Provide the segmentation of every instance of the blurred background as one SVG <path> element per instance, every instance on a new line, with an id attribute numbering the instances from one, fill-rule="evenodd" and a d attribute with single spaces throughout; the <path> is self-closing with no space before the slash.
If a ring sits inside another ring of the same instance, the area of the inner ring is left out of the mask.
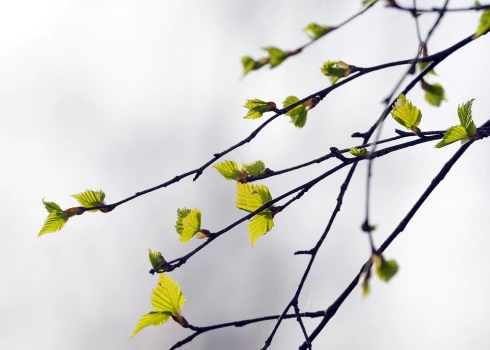
<path id="1" fill-rule="evenodd" d="M 366 67 L 414 56 L 418 43 L 411 14 L 385 8 L 382 2 L 350 24 L 329 35 L 273 70 L 263 68 L 242 79 L 241 56 L 264 57 L 263 46 L 292 50 L 309 40 L 301 29 L 309 23 L 336 25 L 359 10 L 361 0 L 179 1 L 21 1 L 2 2 L 0 14 L 0 116 L 1 181 L 0 262 L 3 271 L 0 292 L 0 349 L 165 349 L 192 333 L 173 322 L 144 330 L 128 340 L 140 317 L 151 310 L 150 296 L 158 278 L 149 274 L 148 247 L 162 252 L 168 261 L 187 253 L 203 241 L 180 243 L 174 228 L 177 208 L 185 206 L 203 210 L 203 227 L 215 232 L 245 215 L 235 207 L 235 184 L 226 181 L 211 167 L 194 183 L 189 177 L 169 187 L 138 198 L 105 215 L 88 213 L 71 219 L 60 233 L 36 237 L 47 214 L 40 200 L 44 197 L 67 208 L 77 204 L 69 195 L 89 189 L 105 191 L 110 204 L 205 164 L 215 154 L 249 135 L 263 120 L 243 120 L 245 99 L 258 98 L 280 104 L 287 95 L 303 97 L 331 85 L 319 68 L 329 59 Z M 371 295 L 363 300 L 358 287 L 316 340 L 315 349 L 488 349 L 490 345 L 489 321 L 490 267 L 488 225 L 490 156 L 487 139 L 472 146 L 386 252 L 386 257 L 396 259 L 401 270 L 387 285 L 373 278 Z M 170 275 L 179 283 L 187 300 L 182 312 L 191 324 L 200 326 L 281 313 L 295 292 L 309 258 L 292 254 L 297 250 L 312 248 L 325 228 L 347 170 L 343 170 L 320 183 L 275 219 L 275 228 L 251 248 L 245 223 L 222 236 Z M 263 160 L 270 169 L 282 169 L 326 154 L 333 145 L 341 149 L 359 144 L 350 134 L 367 130 L 383 111 L 382 102 L 407 67 L 397 67 L 369 74 L 332 92 L 310 113 L 305 128 L 296 130 L 286 117 L 277 118 L 250 143 L 223 158 L 240 162 Z M 298 303 L 303 312 L 328 308 L 349 283 L 369 256 L 368 238 L 359 230 L 364 216 L 366 162 L 356 172 L 339 215 L 316 260 Z M 437 150 L 429 143 L 374 160 L 371 222 L 378 225 L 374 238 L 378 245 L 392 232 L 458 145 Z M 490 45 L 488 35 L 466 46 L 435 68 L 439 76 L 428 79 L 443 85 L 448 99 L 438 109 L 426 103 L 419 84 L 408 96 L 423 111 L 422 130 L 439 130 L 457 124 L 457 105 L 475 97 L 473 113 L 477 126 L 490 118 L 488 88 Z M 260 349 L 275 323 L 265 322 L 241 328 L 222 329 L 199 336 L 183 349 Z M 476 31 L 479 12 L 447 13 L 427 47 L 434 54 Z M 336 159 L 264 181 L 275 197 L 339 164 Z M 305 340 L 296 321 L 283 321 L 270 349 L 295 349 Z M 420 17 L 423 37 L 437 17 L 432 14 Z M 396 123 L 388 117 L 382 136 L 393 136 Z M 472 0 L 452 0 L 449 7 L 472 6 Z M 418 2 L 425 7 L 443 5 L 443 0 Z M 318 319 L 304 321 L 310 333 Z"/>

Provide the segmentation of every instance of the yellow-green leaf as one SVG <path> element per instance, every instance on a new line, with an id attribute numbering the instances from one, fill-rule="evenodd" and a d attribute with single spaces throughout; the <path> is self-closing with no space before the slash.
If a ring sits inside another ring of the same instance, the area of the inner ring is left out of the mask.
<path id="1" fill-rule="evenodd" d="M 59 205 L 57 203 L 53 202 L 45 202 L 43 197 L 42 201 L 46 209 L 49 213 L 55 212 L 59 213 L 63 212 L 63 211 Z"/>
<path id="2" fill-rule="evenodd" d="M 259 160 L 250 164 L 242 163 L 241 169 L 242 173 L 244 170 L 248 175 L 249 176 L 254 176 L 259 175 L 262 170 L 265 169 L 265 163 Z"/>
<path id="3" fill-rule="evenodd" d="M 367 153 L 367 149 L 365 148 L 360 148 L 360 149 L 353 147 L 354 148 L 350 148 L 349 153 L 353 155 L 354 156 L 359 157 L 365 155 Z"/>
<path id="4" fill-rule="evenodd" d="M 190 213 L 182 219 L 182 231 L 180 235 L 180 242 L 186 243 L 191 240 L 193 236 L 201 230 L 201 222 L 202 214 L 199 209 L 195 209 L 190 211 Z"/>
<path id="5" fill-rule="evenodd" d="M 44 224 L 39 233 L 38 236 L 41 236 L 48 233 L 53 233 L 58 231 L 62 229 L 68 220 L 69 218 L 68 214 L 62 211 L 61 212 L 51 211 L 45 220 Z M 54 202 L 50 202 L 48 203 L 52 203 Z"/>
<path id="6" fill-rule="evenodd" d="M 397 263 L 393 260 L 388 260 L 380 259 L 382 260 L 378 267 L 377 265 L 376 268 L 376 273 L 377 275 L 382 281 L 387 282 L 397 273 L 399 268 Z"/>
<path id="7" fill-rule="evenodd" d="M 242 179 L 246 177 L 247 176 L 241 172 L 236 162 L 230 161 L 227 160 L 213 166 L 216 170 L 218 170 L 220 174 L 228 180 L 235 180 L 237 181 Z"/>
<path id="8" fill-rule="evenodd" d="M 161 253 L 156 251 L 152 251 L 150 248 L 148 254 L 149 255 L 149 259 L 151 264 L 154 269 L 160 266 L 166 262 Z"/>
<path id="9" fill-rule="evenodd" d="M 469 136 L 466 131 L 466 130 L 463 126 L 459 125 L 451 127 L 444 133 L 443 138 L 439 143 L 435 145 L 435 148 L 441 148 L 448 145 L 461 140 L 465 140 L 469 138 Z"/>
<path id="10" fill-rule="evenodd" d="M 243 74 L 244 76 L 250 72 L 251 71 L 256 69 L 255 67 L 256 63 L 254 59 L 253 59 L 249 56 L 246 56 L 242 57 L 242 63 L 244 72 Z"/>
<path id="11" fill-rule="evenodd" d="M 253 217 L 249 222 L 248 227 L 251 245 L 253 247 L 258 238 L 264 235 L 272 229 L 274 225 L 272 213 L 267 210 L 260 213 Z"/>
<path id="12" fill-rule="evenodd" d="M 105 194 L 102 190 L 96 191 L 91 190 L 87 190 L 84 192 L 72 195 L 71 196 L 77 200 L 82 206 L 87 208 L 89 207 L 93 207 L 103 205 L 105 205 L 104 198 L 105 200 Z M 96 212 L 100 210 L 98 209 L 93 209 L 89 211 L 92 212 Z"/>
<path id="13" fill-rule="evenodd" d="M 141 318 L 135 328 L 130 338 L 130 339 L 134 337 L 138 332 L 145 328 L 149 326 L 158 326 L 168 321 L 168 320 L 171 316 L 171 314 L 164 312 L 155 312 L 153 311 L 141 317 Z"/>
<path id="14" fill-rule="evenodd" d="M 274 102 L 267 102 L 258 99 L 254 99 L 250 100 L 247 100 L 246 104 L 243 106 L 249 110 L 247 114 L 244 118 L 245 119 L 257 119 L 262 117 L 263 113 L 269 112 L 270 111 L 277 107 L 276 106 Z"/>
<path id="15" fill-rule="evenodd" d="M 425 98 L 427 102 L 434 106 L 440 107 L 439 106 L 441 105 L 442 101 L 446 100 L 444 88 L 439 84 L 429 84 L 425 82 L 422 83 L 423 88 L 426 92 L 425 93 Z"/>
<path id="16" fill-rule="evenodd" d="M 363 6 L 370 5 L 375 3 L 379 0 L 363 0 L 362 3 Z"/>
<path id="17" fill-rule="evenodd" d="M 474 99 L 472 99 L 458 106 L 458 116 L 460 121 L 460 125 L 464 127 L 468 136 L 471 136 L 475 134 L 477 129 L 475 123 L 473 122 L 472 115 L 472 106 Z"/>
<path id="18" fill-rule="evenodd" d="M 177 211 L 177 221 L 175 227 L 176 230 L 179 235 L 182 233 L 183 229 L 183 225 L 182 221 L 191 211 L 190 209 L 183 207 L 185 208 L 179 209 Z"/>
<path id="19" fill-rule="evenodd" d="M 350 66 L 342 61 L 326 61 L 321 68 L 322 73 L 329 78 L 333 86 L 341 77 L 347 77 L 350 73 Z"/>
<path id="20" fill-rule="evenodd" d="M 322 26 L 315 23 L 309 23 L 303 30 L 312 40 L 316 40 L 331 31 L 334 28 L 327 26 Z"/>
<path id="21" fill-rule="evenodd" d="M 422 115 L 421 111 L 416 107 L 412 105 L 411 101 L 407 100 L 404 94 L 400 94 L 396 102 L 393 107 L 391 114 L 394 119 L 400 124 L 410 130 L 417 127 L 421 121 Z"/>
<path id="22" fill-rule="evenodd" d="M 256 210 L 266 203 L 273 199 L 268 189 L 265 185 L 261 185 L 243 184 L 237 182 L 237 199 L 236 204 L 237 208 L 244 210 L 248 212 L 252 212 Z"/>
<path id="23" fill-rule="evenodd" d="M 476 32 L 474 36 L 473 35 L 473 39 L 475 39 L 484 34 L 490 29 L 490 9 L 484 10 L 480 18 L 480 22 Z"/>
<path id="24" fill-rule="evenodd" d="M 288 58 L 288 54 L 285 52 L 275 47 L 266 47 L 262 49 L 267 52 L 268 52 L 270 61 L 271 68 L 273 68 L 279 65 L 287 58 Z"/>
<path id="25" fill-rule="evenodd" d="M 302 104 L 301 104 L 289 110 L 285 115 L 291 117 L 291 121 L 296 127 L 301 128 L 306 124 L 307 118 L 308 108 Z M 299 99 L 295 96 L 288 96 L 283 103 L 283 107 L 285 108 L 299 101 Z"/>

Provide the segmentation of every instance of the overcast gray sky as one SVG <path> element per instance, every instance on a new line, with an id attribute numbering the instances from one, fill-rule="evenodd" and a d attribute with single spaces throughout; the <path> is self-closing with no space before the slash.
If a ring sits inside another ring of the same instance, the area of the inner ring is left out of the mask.
<path id="1" fill-rule="evenodd" d="M 114 202 L 197 167 L 247 135 L 262 122 L 243 119 L 245 99 L 256 98 L 280 102 L 291 94 L 301 98 L 330 85 L 318 69 L 329 58 L 364 67 L 412 57 L 418 44 L 411 15 L 387 9 L 380 4 L 349 25 L 324 38 L 274 70 L 262 69 L 241 80 L 241 55 L 261 56 L 264 45 L 293 49 L 308 40 L 301 29 L 310 22 L 335 25 L 360 9 L 360 0 L 180 1 L 4 1 L 0 8 L 0 96 L 2 171 L 0 186 L 2 201 L 0 263 L 4 271 L 0 297 L 0 349 L 165 349 L 191 333 L 173 322 L 144 330 L 132 340 L 128 339 L 140 317 L 151 310 L 150 296 L 158 277 L 149 275 L 148 247 L 162 252 L 167 259 L 178 258 L 202 242 L 194 240 L 184 246 L 173 228 L 178 207 L 199 207 L 203 213 L 203 227 L 216 232 L 244 215 L 234 206 L 235 186 L 209 167 L 196 183 L 190 178 L 125 204 L 109 214 L 87 214 L 71 219 L 61 232 L 37 238 L 46 215 L 41 199 L 45 196 L 65 208 L 76 205 L 69 195 L 89 189 L 106 191 L 108 202 Z M 487 139 L 472 146 L 385 254 L 399 262 L 400 272 L 388 285 L 374 280 L 371 295 L 363 301 L 358 287 L 314 343 L 317 349 L 488 349 L 490 345 L 489 325 L 490 261 L 488 248 L 489 166 Z M 308 259 L 292 252 L 312 247 L 324 229 L 346 172 L 342 170 L 314 188 L 275 219 L 275 227 L 251 249 L 245 223 L 219 238 L 170 275 L 179 283 L 188 301 L 181 312 L 196 327 L 282 312 L 296 289 Z M 407 68 L 399 67 L 370 74 L 329 94 L 309 115 L 307 125 L 299 131 L 281 116 L 249 143 L 224 158 L 242 163 L 262 159 L 271 169 L 280 169 L 324 155 L 332 145 L 343 149 L 359 142 L 349 136 L 356 131 L 365 131 L 382 112 L 381 102 Z M 359 165 L 338 218 L 315 263 L 298 303 L 302 311 L 325 309 L 349 283 L 369 254 L 367 237 L 361 233 L 366 164 Z M 374 238 L 379 245 L 388 236 L 459 145 L 437 150 L 427 144 L 375 160 L 373 174 L 372 221 L 379 225 Z M 438 109 L 427 104 L 418 85 L 408 96 L 423 112 L 422 130 L 436 130 L 457 124 L 456 105 L 475 97 L 473 117 L 478 125 L 490 118 L 488 87 L 490 47 L 488 35 L 466 46 L 437 67 L 438 76 L 430 79 L 445 86 L 448 100 Z M 198 337 L 184 349 L 259 349 L 275 324 L 270 322 L 240 328 L 219 330 Z M 476 30 L 478 13 L 447 14 L 429 44 L 430 54 L 442 50 Z M 264 181 L 275 197 L 317 176 L 339 162 L 331 161 Z M 294 349 L 304 340 L 297 322 L 284 321 L 270 349 Z M 424 35 L 435 19 L 435 15 L 423 15 L 421 22 Z M 395 122 L 388 118 L 383 135 L 394 135 Z M 472 5 L 472 0 L 452 0 L 451 6 Z M 318 321 L 307 320 L 306 328 L 312 331 Z M 441 1 L 424 1 L 424 6 L 441 5 Z"/>

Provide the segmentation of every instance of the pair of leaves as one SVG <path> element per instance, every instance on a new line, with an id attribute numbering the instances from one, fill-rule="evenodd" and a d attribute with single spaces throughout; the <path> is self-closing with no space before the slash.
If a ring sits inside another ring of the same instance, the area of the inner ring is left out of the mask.
<path id="1" fill-rule="evenodd" d="M 383 256 L 375 253 L 371 258 L 372 264 L 373 262 L 375 266 L 375 270 L 376 274 L 380 280 L 386 282 L 390 281 L 393 276 L 397 273 L 399 269 L 398 265 L 395 260 L 385 260 Z M 361 277 L 362 281 L 361 285 L 363 297 L 367 297 L 370 292 L 369 280 L 371 275 L 370 271 L 371 267 L 369 264 L 369 269 L 363 272 Z"/>
<path id="2" fill-rule="evenodd" d="M 264 185 L 256 185 L 237 183 L 237 196 L 236 207 L 249 213 L 253 212 L 268 202 L 273 200 L 268 188 Z M 256 215 L 249 221 L 248 228 L 251 245 L 253 247 L 258 238 L 264 235 L 272 229 L 274 225 L 273 218 L 273 213 L 268 209 L 266 209 Z"/>
<path id="3" fill-rule="evenodd" d="M 351 67 L 346 63 L 342 61 L 326 61 L 321 68 L 322 73 L 330 79 L 332 85 L 338 82 L 339 78 L 346 77 L 351 73 Z"/>
<path id="4" fill-rule="evenodd" d="M 191 210 L 185 207 L 177 210 L 177 221 L 175 227 L 176 231 L 180 236 L 180 242 L 186 243 L 190 241 L 194 236 L 202 231 L 206 231 L 198 238 L 204 238 L 208 232 L 207 230 L 202 230 L 201 225 L 202 213 L 198 208 Z"/>
<path id="5" fill-rule="evenodd" d="M 442 101 L 446 100 L 445 92 L 443 87 L 439 84 L 438 83 L 432 84 L 427 83 L 425 80 L 421 80 L 422 89 L 425 90 L 425 100 L 432 105 L 438 107 L 441 105 Z"/>
<path id="6" fill-rule="evenodd" d="M 154 310 L 142 316 L 135 328 L 131 336 L 131 338 L 141 330 L 149 326 L 158 326 L 168 321 L 171 316 L 184 327 L 187 323 L 180 313 L 180 311 L 185 302 L 185 298 L 178 285 L 175 281 L 165 274 L 161 273 L 159 277 L 158 285 L 153 291 L 151 298 L 152 306 Z"/>
<path id="7" fill-rule="evenodd" d="M 319 97 L 315 97 L 303 103 L 298 105 L 284 114 L 291 118 L 291 121 L 296 128 L 302 128 L 306 124 L 308 111 L 315 107 L 319 101 Z M 300 101 L 298 97 L 294 96 L 290 96 L 285 99 L 283 103 L 283 107 L 286 108 L 293 104 L 294 104 Z"/>
<path id="8" fill-rule="evenodd" d="M 276 109 L 276 104 L 273 102 L 267 102 L 257 99 L 253 99 L 251 100 L 247 100 L 246 104 L 243 106 L 249 110 L 247 114 L 244 118 L 245 119 L 256 119 L 261 118 L 264 113 L 271 111 Z"/>
<path id="9" fill-rule="evenodd" d="M 233 180 L 245 183 L 248 176 L 256 176 L 261 174 L 265 169 L 265 163 L 259 160 L 250 164 L 244 163 L 243 162 L 241 168 L 239 168 L 237 163 L 233 161 L 224 161 L 220 163 L 213 166 L 220 174 L 228 180 Z"/>
<path id="10" fill-rule="evenodd" d="M 405 95 L 400 94 L 392 109 L 391 115 L 398 123 L 417 134 L 421 131 L 418 128 L 422 118 L 422 114 L 420 110 L 415 106 L 411 102 L 411 101 L 406 99 Z"/>
<path id="11" fill-rule="evenodd" d="M 55 202 L 47 202 L 43 199 L 42 201 L 49 214 L 44 223 L 38 235 L 39 236 L 49 233 L 53 233 L 62 229 L 65 225 L 70 217 L 77 215 L 81 215 L 86 211 L 85 208 L 87 208 L 105 205 L 105 193 L 101 190 L 97 191 L 88 190 L 84 192 L 72 195 L 82 207 L 75 207 L 64 210 Z M 91 209 L 90 212 L 96 212 L 100 209 Z M 107 212 L 110 210 L 104 209 L 100 211 Z"/>
<path id="12" fill-rule="evenodd" d="M 449 128 L 444 134 L 442 139 L 439 143 L 434 146 L 437 148 L 441 148 L 448 145 L 461 140 L 463 142 L 475 137 L 477 129 L 475 124 L 472 118 L 472 106 L 474 99 L 472 99 L 458 106 L 458 116 L 461 124 Z"/>
<path id="13" fill-rule="evenodd" d="M 334 29 L 333 27 L 327 26 L 322 26 L 315 23 L 309 23 L 303 30 L 308 36 L 311 40 L 316 40 L 320 38 L 328 33 Z"/>
<path id="14" fill-rule="evenodd" d="M 488 10 L 483 11 L 482 15 L 480 18 L 480 22 L 476 32 L 474 36 L 473 35 L 473 39 L 475 39 L 484 34 L 490 29 L 490 9 L 486 9 Z M 476 4 L 475 4 L 475 6 L 481 6 Z"/>

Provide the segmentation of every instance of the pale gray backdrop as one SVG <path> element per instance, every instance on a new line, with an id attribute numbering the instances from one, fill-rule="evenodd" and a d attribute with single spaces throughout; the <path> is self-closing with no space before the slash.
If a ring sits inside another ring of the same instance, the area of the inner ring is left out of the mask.
<path id="1" fill-rule="evenodd" d="M 323 39 L 274 70 L 262 69 L 241 80 L 241 55 L 262 56 L 260 47 L 272 45 L 291 50 L 308 40 L 301 29 L 310 22 L 335 25 L 360 9 L 360 0 L 180 1 L 18 1 L 2 1 L 0 8 L 0 76 L 1 228 L 0 262 L 3 272 L 0 294 L 0 349 L 165 349 L 190 333 L 173 322 L 144 330 L 133 339 L 128 340 L 139 318 L 151 309 L 149 297 L 158 277 L 149 275 L 148 248 L 162 251 L 169 260 L 181 256 L 202 242 L 195 240 L 184 246 L 173 229 L 177 207 L 199 207 L 203 213 L 203 226 L 215 232 L 244 215 L 234 207 L 235 187 L 209 168 L 195 184 L 190 178 L 119 207 L 112 214 L 87 214 L 71 219 L 61 233 L 36 238 L 47 214 L 40 200 L 44 197 L 66 208 L 76 204 L 68 195 L 88 189 L 103 189 L 112 203 L 202 165 L 213 155 L 246 136 L 262 122 L 243 120 L 245 99 L 258 98 L 280 102 L 288 95 L 304 96 L 331 85 L 318 69 L 329 58 L 365 67 L 412 56 L 418 46 L 412 16 L 379 5 L 354 22 Z M 489 325 L 490 261 L 488 254 L 489 166 L 487 139 L 472 146 L 385 254 L 398 260 L 400 272 L 388 285 L 374 280 L 370 297 L 362 301 L 360 288 L 353 293 L 313 346 L 319 349 L 487 349 L 490 345 Z M 245 223 L 218 239 L 170 276 L 179 282 L 187 300 L 182 312 L 192 324 L 200 326 L 281 312 L 293 295 L 308 258 L 292 256 L 294 250 L 311 248 L 325 227 L 346 172 L 342 171 L 326 180 L 276 218 L 274 230 L 251 249 Z M 240 162 L 261 159 L 274 170 L 324 155 L 332 145 L 342 148 L 358 143 L 349 134 L 367 129 L 383 110 L 381 102 L 406 68 L 400 67 L 368 75 L 333 92 L 310 114 L 306 127 L 298 131 L 283 116 L 270 125 L 251 143 L 224 158 Z M 326 308 L 352 279 L 369 254 L 367 237 L 360 232 L 363 213 L 366 163 L 359 166 L 341 212 L 315 264 L 299 301 L 303 312 Z M 427 144 L 374 161 L 372 220 L 379 225 L 374 240 L 380 244 L 403 217 L 458 145 L 438 150 Z M 445 86 L 448 100 L 438 109 L 427 104 L 418 85 L 409 96 L 425 115 L 421 127 L 426 130 L 441 129 L 457 123 L 456 105 L 474 97 L 474 119 L 478 125 L 489 118 L 488 77 L 489 37 L 484 37 L 460 50 L 436 68 L 439 76 L 430 79 Z M 259 349 L 275 323 L 271 322 L 223 330 L 199 336 L 186 349 Z M 430 54 L 445 48 L 476 31 L 479 13 L 447 14 L 429 44 Z M 264 182 L 275 197 L 301 184 L 339 162 L 334 160 Z M 270 349 L 294 349 L 304 340 L 296 321 L 286 321 L 281 327 Z M 421 16 L 424 35 L 437 16 Z M 388 119 L 383 135 L 393 135 L 395 121 Z M 452 1 L 451 6 L 472 5 L 472 0 Z M 423 6 L 442 5 L 442 1 L 419 1 Z M 305 321 L 309 332 L 318 323 Z"/>

